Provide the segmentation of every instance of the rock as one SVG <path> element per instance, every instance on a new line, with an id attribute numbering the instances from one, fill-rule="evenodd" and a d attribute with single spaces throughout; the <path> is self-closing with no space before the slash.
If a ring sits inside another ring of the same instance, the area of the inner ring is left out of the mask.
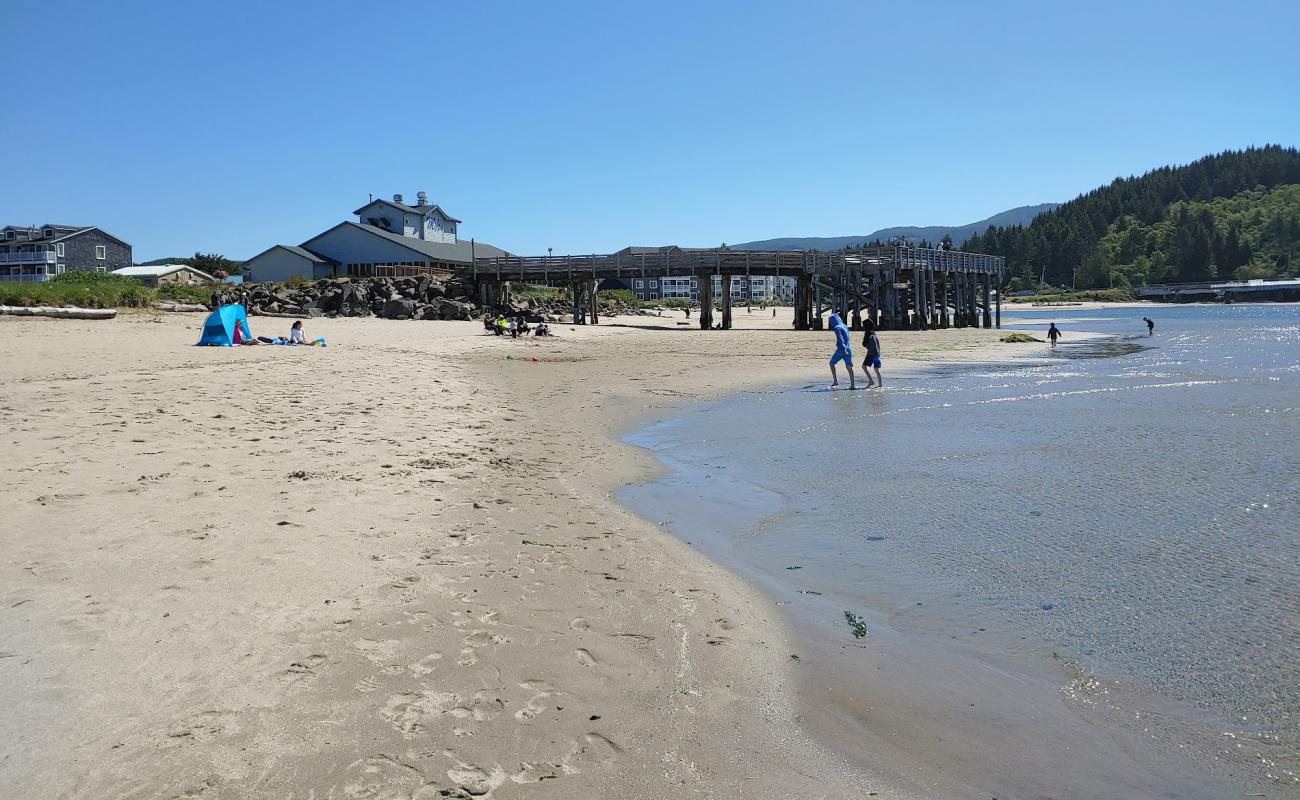
<path id="1" fill-rule="evenodd" d="M 409 319 L 413 317 L 416 309 L 416 304 L 413 300 L 407 299 L 390 299 L 382 305 L 379 315 L 385 318 L 392 319 Z"/>

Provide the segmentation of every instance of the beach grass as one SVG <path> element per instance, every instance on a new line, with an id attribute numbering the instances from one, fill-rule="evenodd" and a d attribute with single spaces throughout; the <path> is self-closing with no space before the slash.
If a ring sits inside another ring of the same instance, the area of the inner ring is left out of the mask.
<path id="1" fill-rule="evenodd" d="M 135 308 L 149 306 L 157 297 L 156 291 L 131 278 L 105 273 L 74 271 L 58 275 L 44 283 L 0 282 L 0 305 L 33 306 L 69 306 L 85 308 Z"/>

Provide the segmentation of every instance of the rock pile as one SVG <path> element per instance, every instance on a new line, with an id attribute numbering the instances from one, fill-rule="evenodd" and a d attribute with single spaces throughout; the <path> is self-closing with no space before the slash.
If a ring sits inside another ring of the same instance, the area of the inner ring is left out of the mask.
<path id="1" fill-rule="evenodd" d="M 295 285 L 275 283 L 226 286 L 211 296 L 211 307 L 235 303 L 243 304 L 250 314 L 276 316 L 376 316 L 389 319 L 466 320 L 478 318 L 487 313 L 523 314 L 533 322 L 550 317 L 564 317 L 571 314 L 571 302 L 565 298 L 536 298 L 518 299 L 503 307 L 483 308 L 471 296 L 472 288 L 453 276 L 427 275 L 416 277 L 333 278 Z M 617 299 L 601 299 L 601 314 L 611 315 L 642 313 Z"/>

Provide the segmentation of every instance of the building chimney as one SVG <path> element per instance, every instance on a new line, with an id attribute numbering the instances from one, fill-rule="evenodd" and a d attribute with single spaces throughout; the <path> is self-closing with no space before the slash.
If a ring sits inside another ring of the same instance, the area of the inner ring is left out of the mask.
<path id="1" fill-rule="evenodd" d="M 403 203 L 403 195 L 399 193 L 393 195 L 393 202 L 399 204 Z"/>
<path id="2" fill-rule="evenodd" d="M 424 191 L 418 191 L 416 197 L 417 195 L 417 206 L 423 206 L 427 205 L 427 193 Z"/>

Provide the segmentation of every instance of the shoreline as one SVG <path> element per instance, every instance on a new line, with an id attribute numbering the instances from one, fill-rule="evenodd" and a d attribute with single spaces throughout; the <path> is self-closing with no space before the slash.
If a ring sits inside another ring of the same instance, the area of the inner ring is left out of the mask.
<path id="1" fill-rule="evenodd" d="M 193 348 L 194 320 L 140 314 L 105 323 L 0 320 L 17 354 L 2 367 L 16 477 L 0 496 L 12 513 L 0 628 L 10 648 L 0 663 L 0 697 L 14 709 L 15 737 L 0 756 L 5 783 L 67 797 L 173 792 L 271 794 L 365 787 L 423 797 L 445 790 L 481 796 L 566 796 L 598 786 L 604 797 L 641 797 L 692 791 L 839 797 L 854 791 L 904 797 L 806 738 L 795 724 L 785 631 L 755 589 L 617 503 L 617 488 L 655 474 L 653 459 L 618 441 L 619 432 L 692 403 L 803 376 L 822 381 L 828 336 L 772 328 L 703 333 L 643 319 L 586 329 L 558 325 L 555 341 L 501 341 L 472 323 L 317 320 L 310 327 L 330 348 Z M 1043 347 L 995 344 L 999 331 L 883 332 L 885 351 L 927 360 Z"/>
<path id="2" fill-rule="evenodd" d="M 1124 695 L 1129 708 L 1148 716 L 1178 721 L 1184 713 L 1206 713 L 1110 678 L 1100 682 L 1051 641 L 1026 636 L 994 615 L 977 617 L 950 598 L 903 585 L 854 593 L 860 603 L 839 595 L 843 587 L 813 578 L 807 572 L 783 573 L 740 554 L 741 541 L 778 529 L 792 502 L 781 487 L 759 483 L 731 474 L 705 482 L 726 460 L 715 445 L 690 446 L 680 455 L 683 434 L 666 426 L 677 422 L 698 435 L 699 425 L 685 419 L 738 412 L 743 395 L 662 416 L 622 437 L 624 441 L 654 454 L 668 475 L 624 489 L 625 503 L 755 587 L 774 606 L 802 655 L 795 670 L 801 722 L 815 740 L 866 769 L 887 762 L 886 781 L 920 796 L 951 797 L 1075 795 L 1098 789 L 1098 775 L 1106 774 L 1106 790 L 1140 796 L 1218 797 L 1251 786 L 1221 768 L 1194 772 L 1185 752 L 1120 722 L 1121 707 L 1103 696 Z M 934 370 L 1035 364 L 1022 356 L 916 364 L 889 373 L 906 380 L 938 375 Z M 841 607 L 859 611 L 870 632 L 861 642 L 848 639 Z M 1071 343 L 1104 344 L 1119 338 L 1111 334 L 1077 333 Z M 948 633 L 976 625 L 981 633 L 950 643 Z M 742 503 L 766 506 L 754 514 L 731 511 Z M 758 395 L 801 390 L 796 385 L 757 390 Z M 669 496 L 681 498 L 691 511 L 666 506 Z M 807 563 L 798 551 L 790 552 L 790 564 Z M 1022 713 L 1035 722 L 1021 734 Z"/>

